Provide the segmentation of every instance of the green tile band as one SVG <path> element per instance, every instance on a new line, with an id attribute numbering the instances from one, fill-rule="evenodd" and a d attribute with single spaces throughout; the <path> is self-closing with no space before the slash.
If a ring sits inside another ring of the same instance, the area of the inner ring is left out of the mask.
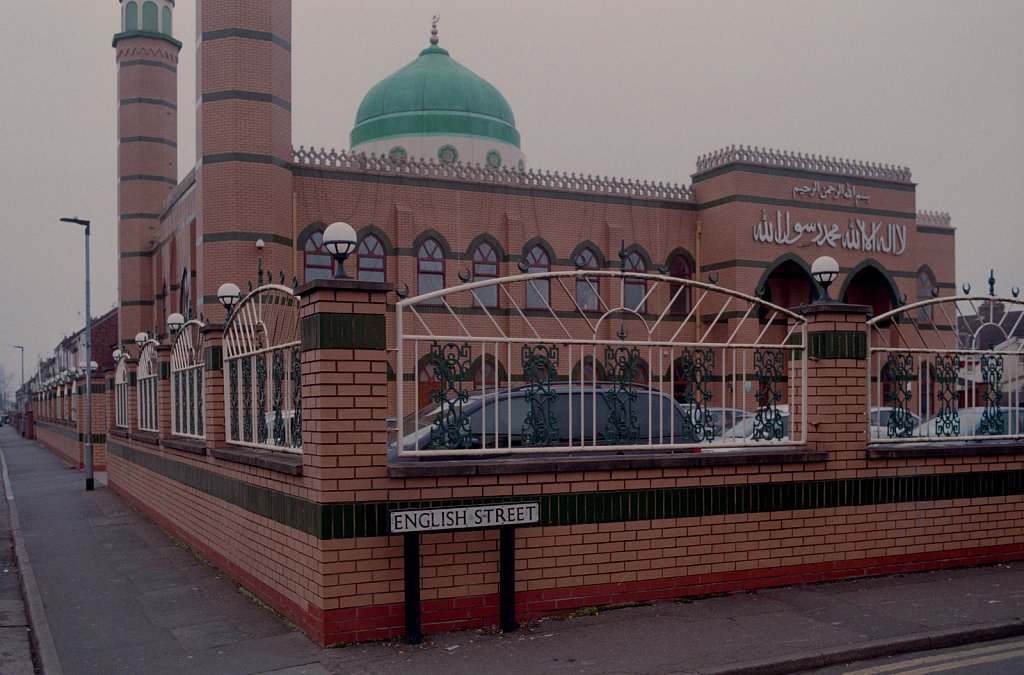
<path id="1" fill-rule="evenodd" d="M 820 509 L 962 499 L 982 499 L 1024 494 L 1024 474 L 1023 470 L 809 481 L 561 494 L 456 499 L 320 504 L 229 478 L 155 454 L 139 451 L 108 439 L 107 453 L 246 510 L 321 539 L 344 539 L 388 535 L 388 513 L 393 510 L 439 508 L 520 502 L 540 502 L 540 526 L 559 526 Z"/>
<path id="2" fill-rule="evenodd" d="M 850 359 L 863 360 L 867 358 L 867 337 L 865 333 L 853 331 L 839 331 L 835 332 L 817 332 L 808 334 L 808 358 L 829 359 Z"/>
<path id="3" fill-rule="evenodd" d="M 305 317 L 301 320 L 302 350 L 325 349 L 377 349 L 382 350 L 386 348 L 386 325 L 384 315 L 371 315 L 323 313 Z"/>

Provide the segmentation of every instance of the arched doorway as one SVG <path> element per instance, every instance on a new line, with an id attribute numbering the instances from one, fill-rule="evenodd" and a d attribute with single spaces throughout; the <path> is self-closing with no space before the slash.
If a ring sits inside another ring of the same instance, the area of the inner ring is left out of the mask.
<path id="1" fill-rule="evenodd" d="M 797 307 L 813 302 L 817 295 L 817 290 L 807 267 L 795 259 L 790 258 L 782 261 L 775 265 L 769 273 L 765 275 L 756 291 L 763 300 L 787 308 Z M 759 318 L 763 321 L 767 319 L 762 310 Z"/>
<path id="2" fill-rule="evenodd" d="M 899 297 L 891 281 L 879 268 L 872 264 L 868 264 L 857 270 L 846 280 L 841 298 L 844 303 L 859 305 L 866 305 L 872 307 L 872 314 L 876 317 L 894 308 Z"/>

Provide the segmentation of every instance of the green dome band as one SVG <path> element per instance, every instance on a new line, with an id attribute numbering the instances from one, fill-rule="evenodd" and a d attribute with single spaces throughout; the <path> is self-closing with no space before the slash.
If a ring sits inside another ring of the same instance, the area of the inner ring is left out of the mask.
<path id="1" fill-rule="evenodd" d="M 428 136 L 445 135 L 483 137 L 520 147 L 520 134 L 515 128 L 500 120 L 458 112 L 422 112 L 397 113 L 367 120 L 357 125 L 350 134 L 350 143 L 352 147 L 368 142 L 390 138 L 415 135 Z"/>

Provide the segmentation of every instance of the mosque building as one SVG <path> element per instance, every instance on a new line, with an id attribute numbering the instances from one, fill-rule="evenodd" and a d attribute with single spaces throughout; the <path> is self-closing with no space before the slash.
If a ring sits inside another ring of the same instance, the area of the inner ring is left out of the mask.
<path id="1" fill-rule="evenodd" d="M 876 314 L 896 305 L 954 291 L 954 233 L 948 214 L 917 211 L 916 188 L 908 168 L 744 146 L 716 150 L 698 158 L 688 185 L 574 175 L 528 167 L 511 105 L 494 85 L 459 63 L 441 44 L 435 23 L 425 48 L 408 64 L 370 88 L 357 109 L 348 150 L 317 150 L 292 140 L 290 2 L 268 0 L 266 12 L 239 17 L 228 2 L 199 2 L 197 37 L 196 165 L 181 182 L 177 178 L 176 68 L 180 43 L 171 35 L 172 0 L 124 0 L 122 31 L 115 36 L 119 90 L 120 340 L 129 345 L 138 331 L 160 332 L 168 312 L 218 317 L 217 288 L 227 280 L 241 285 L 255 277 L 258 256 L 268 270 L 302 282 L 331 275 L 332 262 L 321 241 L 325 225 L 341 220 L 354 226 L 360 242 L 352 267 L 359 279 L 390 282 L 415 294 L 479 279 L 531 271 L 583 268 L 619 268 L 706 280 L 789 307 L 809 302 L 816 292 L 808 270 L 813 259 L 828 253 L 840 263 L 839 298 L 872 306 Z"/>

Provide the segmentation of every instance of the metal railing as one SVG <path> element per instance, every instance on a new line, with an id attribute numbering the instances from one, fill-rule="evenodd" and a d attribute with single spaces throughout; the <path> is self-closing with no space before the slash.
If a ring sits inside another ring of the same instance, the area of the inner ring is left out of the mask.
<path id="1" fill-rule="evenodd" d="M 171 355 L 171 406 L 172 434 L 181 436 L 201 439 L 205 437 L 205 419 L 203 403 L 204 361 L 204 341 L 202 331 L 205 324 L 197 320 L 191 320 L 184 324 L 176 334 Z"/>
<path id="2" fill-rule="evenodd" d="M 129 377 L 127 365 L 128 361 L 127 355 L 123 355 L 118 361 L 116 365 L 114 385 L 115 401 L 115 425 L 119 428 L 129 428 L 130 421 L 129 414 Z"/>
<path id="3" fill-rule="evenodd" d="M 705 451 L 802 444 L 806 439 L 806 320 L 795 313 L 747 295 L 702 283 L 657 274 L 581 270 L 528 274 L 481 281 L 398 301 L 395 312 L 398 432 L 390 451 L 399 457 L 482 456 L 513 454 L 602 452 Z"/>
<path id="4" fill-rule="evenodd" d="M 1024 314 L 1024 301 L 992 294 L 934 298 L 892 310 L 869 321 L 869 354 L 871 379 L 869 387 L 869 442 L 886 443 L 956 440 L 1024 439 Z"/>
<path id="5" fill-rule="evenodd" d="M 156 350 L 158 343 L 154 340 L 150 340 L 141 348 L 137 372 L 137 425 L 140 430 L 154 432 L 159 432 L 158 397 L 159 367 Z"/>
<path id="6" fill-rule="evenodd" d="M 299 299 L 288 286 L 269 284 L 254 289 L 238 303 L 225 327 L 223 343 L 224 361 L 226 433 L 228 443 L 274 450 L 301 452 L 302 446 L 301 370 L 299 316 Z"/>

